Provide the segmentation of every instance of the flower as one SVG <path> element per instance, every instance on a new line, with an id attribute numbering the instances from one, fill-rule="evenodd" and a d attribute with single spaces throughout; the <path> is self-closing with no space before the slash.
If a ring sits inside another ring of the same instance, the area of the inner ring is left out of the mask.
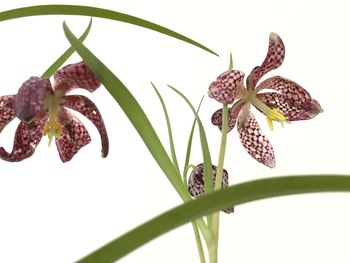
<path id="1" fill-rule="evenodd" d="M 86 97 L 81 95 L 65 95 L 69 92 L 77 88 L 82 88 L 92 92 L 96 90 L 101 84 L 84 62 L 74 64 L 68 65 L 57 71 L 54 75 L 54 84 L 53 89 L 48 78 L 32 77 L 23 83 L 16 95 L 4 96 L 0 97 L 0 132 L 12 120 L 16 117 L 21 121 L 16 130 L 14 139 L 13 148 L 10 153 L 0 146 L 0 158 L 6 161 L 14 162 L 23 160 L 31 156 L 34 152 L 42 137 L 47 134 L 49 141 L 49 146 L 54 137 L 61 161 L 67 162 L 84 146 L 88 144 L 91 140 L 89 133 L 79 119 L 70 113 L 67 108 L 72 109 L 80 113 L 90 120 L 96 127 L 100 133 L 102 144 L 102 158 L 108 155 L 109 144 L 107 132 L 102 118 L 100 112 L 92 101 Z"/>
<path id="2" fill-rule="evenodd" d="M 191 196 L 195 198 L 196 198 L 203 195 L 205 190 L 204 189 L 204 167 L 203 163 L 200 163 L 193 169 L 189 177 L 188 182 L 188 190 Z M 224 188 L 228 186 L 228 172 L 224 169 L 223 168 L 223 173 L 222 188 Z M 212 178 L 214 184 L 215 182 L 217 168 L 216 166 L 212 165 Z M 221 210 L 227 213 L 230 213 L 234 212 L 234 207 L 232 207 Z"/>
<path id="3" fill-rule="evenodd" d="M 273 130 L 273 121 L 277 121 L 281 123 L 302 120 L 307 120 L 312 118 L 322 111 L 320 104 L 314 99 L 310 95 L 306 90 L 296 83 L 283 77 L 277 76 L 271 77 L 257 85 L 262 76 L 281 65 L 285 56 L 285 47 L 280 37 L 275 33 L 271 33 L 269 39 L 269 45 L 267 55 L 261 66 L 255 67 L 246 80 L 246 88 L 243 83 L 244 73 L 237 70 L 230 70 L 223 73 L 209 87 L 208 96 L 224 104 L 230 104 L 235 102 L 232 107 L 228 111 L 228 132 L 232 130 L 236 123 L 241 143 L 253 158 L 271 168 L 275 166 L 275 158 L 273 149 L 271 144 L 262 131 L 251 111 L 251 105 L 255 106 L 259 111 L 266 115 L 269 127 Z M 218 109 L 212 116 L 212 123 L 221 129 L 222 121 L 222 109 Z M 264 93 L 259 92 L 266 89 L 272 90 Z"/>

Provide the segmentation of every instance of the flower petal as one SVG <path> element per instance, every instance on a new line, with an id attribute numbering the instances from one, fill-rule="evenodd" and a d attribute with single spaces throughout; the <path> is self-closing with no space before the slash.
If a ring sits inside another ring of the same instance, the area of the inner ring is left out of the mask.
<path id="1" fill-rule="evenodd" d="M 230 132 L 235 126 L 239 113 L 242 108 L 243 105 L 240 101 L 236 103 L 230 108 L 229 107 L 228 118 L 228 131 L 226 132 Z M 213 125 L 218 126 L 219 129 L 222 130 L 222 108 L 218 110 L 212 115 L 211 121 Z"/>
<path id="2" fill-rule="evenodd" d="M 5 96 L 1 96 L 0 99 L 0 133 L 8 123 L 14 119 L 15 115 L 14 109 L 13 108 L 13 104 L 15 96 L 16 95 L 9 95 Z"/>
<path id="3" fill-rule="evenodd" d="M 34 119 L 44 108 L 44 101 L 47 95 L 52 92 L 51 82 L 47 79 L 38 77 L 32 77 L 25 81 L 22 85 L 18 91 L 17 95 L 15 96 L 14 105 L 14 109 L 17 117 L 22 121 L 28 123 Z"/>
<path id="4" fill-rule="evenodd" d="M 275 167 L 275 158 L 273 148 L 270 142 L 262 132 L 261 128 L 252 114 L 250 110 L 249 111 L 246 120 L 242 122 L 242 118 L 238 117 L 238 126 L 237 126 L 241 142 L 244 147 L 253 158 L 267 166 L 271 168 Z"/>
<path id="5" fill-rule="evenodd" d="M 91 92 L 95 91 L 100 85 L 100 81 L 96 77 L 93 72 L 89 69 L 83 61 L 81 62 L 67 65 L 59 70 L 54 74 L 55 83 L 54 88 L 56 90 L 60 90 L 64 94 L 76 88 L 82 88 L 87 90 Z"/>
<path id="6" fill-rule="evenodd" d="M 62 126 L 62 132 L 59 138 L 56 138 L 56 145 L 62 162 L 66 162 L 71 160 L 76 153 L 83 147 L 88 144 L 91 140 L 90 136 L 84 125 L 80 121 L 80 120 L 63 108 L 58 115 L 58 121 Z"/>
<path id="7" fill-rule="evenodd" d="M 271 92 L 265 93 L 257 94 L 257 98 L 267 105 L 269 107 L 273 109 L 277 108 L 282 111 L 287 120 L 290 121 L 306 120 L 310 119 L 314 117 L 322 111 L 322 109 L 320 105 L 317 101 L 313 99 L 307 100 L 301 104 L 297 102 L 292 99 L 288 99 L 288 97 L 282 94 Z"/>
<path id="8" fill-rule="evenodd" d="M 259 94 L 257 96 L 259 99 L 270 107 L 276 107 L 283 111 L 285 115 L 289 121 L 304 120 L 310 119 L 317 115 L 318 113 L 322 112 L 322 108 L 318 102 L 312 98 L 308 92 L 298 84 L 292 81 L 285 78 L 279 76 L 275 76 L 268 79 L 262 82 L 257 88 L 257 92 L 264 89 L 269 89 L 276 90 L 278 95 L 273 95 L 274 93 L 267 92 L 267 95 Z"/>
<path id="9" fill-rule="evenodd" d="M 247 88 L 250 89 L 254 89 L 256 85 L 256 83 L 260 80 L 263 75 L 270 71 L 279 67 L 282 63 L 284 59 L 285 55 L 285 48 L 283 43 L 280 37 L 275 33 L 271 33 L 269 37 L 269 44 L 268 51 L 266 57 L 261 66 L 258 66 L 254 68 L 250 74 L 247 79 Z"/>
<path id="10" fill-rule="evenodd" d="M 36 118 L 30 123 L 21 122 L 18 127 L 15 133 L 13 148 L 11 153 L 6 152 L 4 148 L 0 146 L 0 158 L 6 161 L 14 162 L 21 161 L 31 156 L 34 152 L 36 147 L 39 143 L 42 137 L 43 133 L 43 129 L 47 119 L 47 114 L 45 113 Z"/>
<path id="11" fill-rule="evenodd" d="M 201 163 L 196 166 L 191 173 L 188 180 L 188 190 L 192 197 L 196 198 L 203 195 L 204 193 L 204 168 L 203 163 Z M 228 186 L 228 173 L 224 168 L 223 173 L 222 188 L 224 188 Z M 215 183 L 216 174 L 217 168 L 216 166 L 212 165 L 212 169 L 213 181 Z M 231 213 L 234 212 L 234 207 L 232 207 L 221 210 L 227 213 Z"/>
<path id="12" fill-rule="evenodd" d="M 229 104 L 233 102 L 235 98 L 237 93 L 243 86 L 244 73 L 240 71 L 236 70 L 230 70 L 232 71 L 227 71 L 223 73 L 218 77 L 216 81 L 212 82 L 209 88 L 208 93 L 209 98 L 213 98 L 219 102 L 223 104 Z"/>
<path id="13" fill-rule="evenodd" d="M 106 128 L 102 117 L 97 107 L 91 100 L 84 96 L 78 95 L 70 95 L 64 97 L 64 102 L 63 106 L 70 108 L 79 112 L 87 118 L 95 125 L 99 132 L 101 137 L 102 146 L 102 150 L 101 150 L 103 159 L 108 155 L 109 147 L 109 142 Z"/>

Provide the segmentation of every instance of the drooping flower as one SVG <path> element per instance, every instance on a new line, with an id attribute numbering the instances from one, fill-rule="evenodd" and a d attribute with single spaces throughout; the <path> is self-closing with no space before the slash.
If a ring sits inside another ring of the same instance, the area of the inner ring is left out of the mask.
<path id="1" fill-rule="evenodd" d="M 252 157 L 271 168 L 275 166 L 275 155 L 271 144 L 262 131 L 251 111 L 251 104 L 266 116 L 269 127 L 273 130 L 273 120 L 281 123 L 302 120 L 307 120 L 312 118 L 322 111 L 320 104 L 314 99 L 310 95 L 306 90 L 296 83 L 283 77 L 277 76 L 269 78 L 257 85 L 262 76 L 281 65 L 285 56 L 285 47 L 280 37 L 276 33 L 271 33 L 269 39 L 269 45 L 267 55 L 265 59 L 261 65 L 254 68 L 246 80 L 246 88 L 243 83 L 244 77 L 244 73 L 237 70 L 230 70 L 223 73 L 209 86 L 208 96 L 223 104 L 229 104 L 234 103 L 228 113 L 228 131 L 232 130 L 236 123 L 241 143 Z M 212 123 L 221 129 L 222 123 L 222 109 L 218 109 L 212 116 Z M 264 93 L 259 92 L 267 89 L 272 90 Z"/>
<path id="2" fill-rule="evenodd" d="M 193 169 L 189 177 L 188 182 L 188 190 L 191 196 L 195 198 L 196 198 L 203 195 L 205 191 L 204 180 L 204 167 L 203 163 L 200 163 Z M 223 188 L 227 187 L 229 182 L 228 173 L 225 169 L 223 169 L 222 188 Z M 214 184 L 215 182 L 217 168 L 216 166 L 212 165 L 212 178 Z M 232 207 L 221 210 L 227 213 L 231 213 L 234 212 L 234 207 Z"/>
<path id="3" fill-rule="evenodd" d="M 25 81 L 19 89 L 16 95 L 4 96 L 0 97 L 0 132 L 12 120 L 16 117 L 21 121 L 16 130 L 14 140 L 12 152 L 8 152 L 2 147 L 0 147 L 0 158 L 6 161 L 14 162 L 23 160 L 31 156 L 34 152 L 41 139 L 45 134 L 49 137 L 49 145 L 54 137 L 55 141 L 62 162 L 67 162 L 84 146 L 88 144 L 91 140 L 89 133 L 79 119 L 69 112 L 67 108 L 74 110 L 80 113 L 90 120 L 96 127 L 100 134 L 102 143 L 102 157 L 108 156 L 109 144 L 107 132 L 101 115 L 95 104 L 91 100 L 84 96 L 80 95 L 67 95 L 67 93 L 77 88 L 82 88 L 92 92 L 100 86 L 100 82 L 84 62 L 68 65 L 57 71 L 54 75 L 54 83 L 53 88 L 48 78 L 32 77 Z"/>

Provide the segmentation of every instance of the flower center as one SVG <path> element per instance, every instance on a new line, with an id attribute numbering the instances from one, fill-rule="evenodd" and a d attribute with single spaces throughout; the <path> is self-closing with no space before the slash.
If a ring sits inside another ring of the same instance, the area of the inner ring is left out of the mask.
<path id="1" fill-rule="evenodd" d="M 266 115 L 269 128 L 273 131 L 273 121 L 275 121 L 280 122 L 283 127 L 283 123 L 288 122 L 288 121 L 283 112 L 278 108 L 274 108 L 272 109 L 256 97 L 256 92 L 254 91 L 248 91 L 248 94 L 246 98 L 246 101 L 252 104 L 258 109 Z"/>
<path id="2" fill-rule="evenodd" d="M 62 101 L 62 97 L 60 93 L 54 92 L 53 94 L 49 94 L 45 99 L 44 102 L 44 106 L 48 109 L 49 117 L 44 127 L 43 134 L 48 136 L 49 141 L 48 145 L 50 146 L 51 143 L 53 138 L 59 138 L 61 135 L 63 126 L 57 121 L 58 111 L 59 113 L 60 108 L 60 104 Z"/>

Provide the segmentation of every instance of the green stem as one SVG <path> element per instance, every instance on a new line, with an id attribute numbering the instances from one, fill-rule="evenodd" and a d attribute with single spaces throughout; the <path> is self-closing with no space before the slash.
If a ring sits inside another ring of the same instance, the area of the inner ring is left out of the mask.
<path id="1" fill-rule="evenodd" d="M 200 233 L 199 233 L 197 224 L 194 222 L 192 222 L 192 225 L 196 241 L 197 247 L 198 252 L 200 260 L 201 263 L 206 263 L 204 252 L 200 236 Z"/>
<path id="2" fill-rule="evenodd" d="M 228 107 L 225 103 L 223 106 L 222 115 L 222 133 L 220 149 L 218 163 L 218 165 L 216 173 L 216 177 L 215 181 L 214 190 L 219 190 L 222 188 L 222 184 L 223 170 L 225 154 L 227 137 L 228 119 Z M 214 241 L 213 248 L 213 253 L 212 258 L 210 262 L 212 263 L 216 263 L 217 261 L 218 244 L 219 236 L 219 228 L 220 212 L 217 212 L 212 215 L 212 224 L 211 228 Z"/>

